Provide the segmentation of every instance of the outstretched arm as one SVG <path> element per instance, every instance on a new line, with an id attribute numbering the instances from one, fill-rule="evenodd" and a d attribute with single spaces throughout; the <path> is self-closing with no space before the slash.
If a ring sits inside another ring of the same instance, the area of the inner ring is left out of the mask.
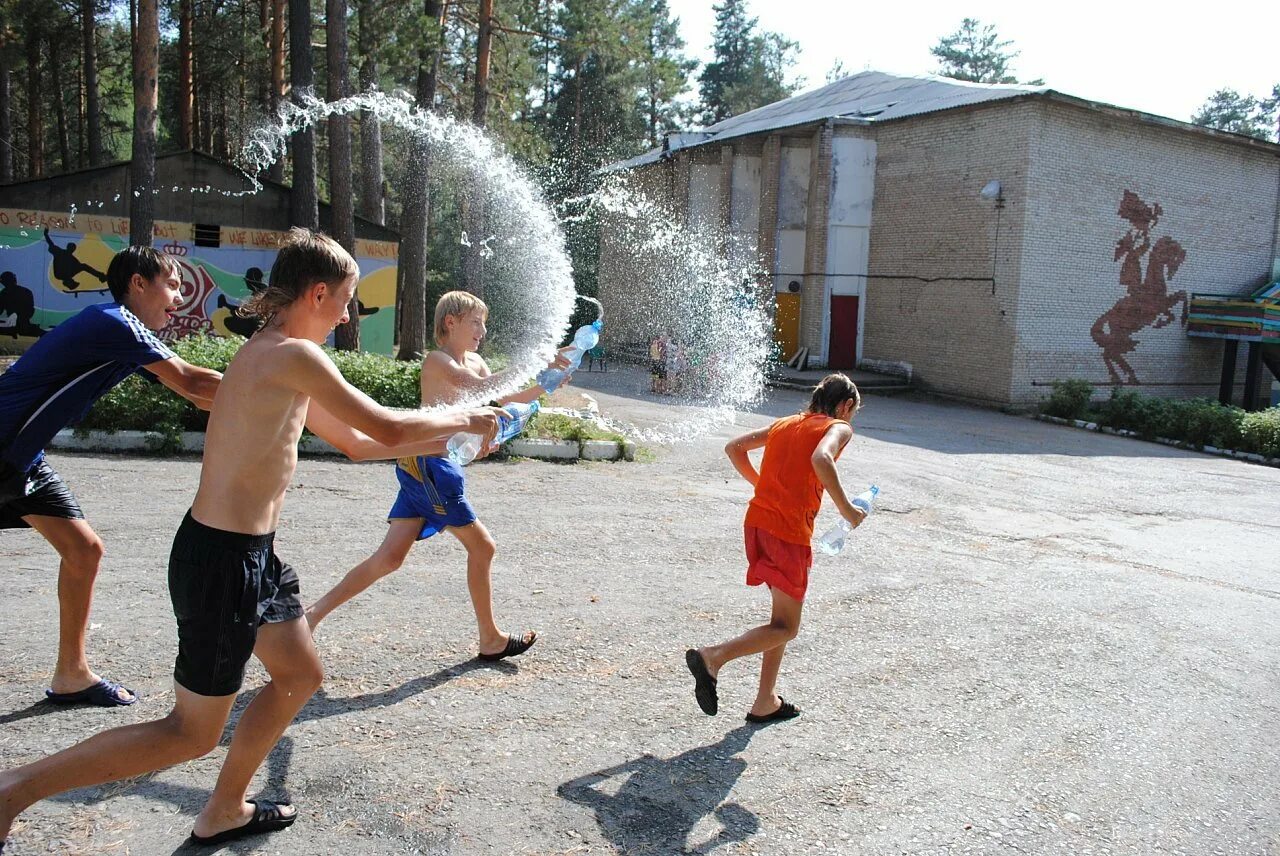
<path id="1" fill-rule="evenodd" d="M 843 489 L 835 463 L 835 457 L 852 436 L 852 427 L 846 422 L 837 422 L 830 427 L 819 442 L 811 457 L 811 463 L 818 479 L 831 497 L 842 517 L 854 527 L 860 524 L 867 514 L 852 504 Z"/>
<path id="2" fill-rule="evenodd" d="M 346 382 L 335 366 L 313 342 L 294 341 L 282 348 L 279 375 L 283 382 L 309 398 L 338 422 L 354 429 L 375 442 L 391 449 L 432 440 L 445 440 L 454 433 L 461 431 L 482 435 L 486 445 L 491 445 L 498 429 L 498 411 L 492 407 L 431 413 L 416 411 L 393 411 L 378 404 L 365 394 Z"/>
<path id="3" fill-rule="evenodd" d="M 172 358 L 145 365 L 144 369 L 156 377 L 162 384 L 190 401 L 200 409 L 209 410 L 222 377 L 220 372 L 190 364 L 178 357 Z"/>
<path id="4" fill-rule="evenodd" d="M 731 440 L 725 447 L 725 452 L 736 469 L 751 485 L 755 486 L 759 479 L 759 474 L 748 456 L 750 451 L 765 446 L 771 426 L 767 426 L 738 436 Z"/>
<path id="5" fill-rule="evenodd" d="M 339 420 L 313 400 L 309 405 L 305 426 L 314 434 L 332 445 L 353 461 L 386 460 L 423 455 L 443 455 L 446 450 L 447 439 L 434 438 L 429 440 L 392 446 L 381 443 Z"/>

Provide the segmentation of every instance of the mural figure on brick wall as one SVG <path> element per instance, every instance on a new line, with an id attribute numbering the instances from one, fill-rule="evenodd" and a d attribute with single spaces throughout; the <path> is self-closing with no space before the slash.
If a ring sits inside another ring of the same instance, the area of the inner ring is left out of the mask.
<path id="1" fill-rule="evenodd" d="M 1181 303 L 1180 323 L 1186 325 L 1188 300 L 1186 291 L 1168 292 L 1168 280 L 1174 276 L 1186 258 L 1186 252 L 1177 241 L 1166 235 L 1152 243 L 1151 234 L 1163 212 L 1159 203 L 1146 204 L 1133 191 L 1125 190 L 1117 213 L 1131 225 L 1115 246 L 1114 260 L 1121 262 L 1119 281 L 1126 292 L 1115 304 L 1096 320 L 1091 329 L 1091 337 L 1100 348 L 1112 382 L 1116 384 L 1138 384 L 1138 378 L 1125 357 L 1136 348 L 1135 334 L 1148 326 L 1159 329 L 1175 321 L 1174 307 Z M 1143 266 L 1144 256 L 1146 261 L 1145 275 Z"/>

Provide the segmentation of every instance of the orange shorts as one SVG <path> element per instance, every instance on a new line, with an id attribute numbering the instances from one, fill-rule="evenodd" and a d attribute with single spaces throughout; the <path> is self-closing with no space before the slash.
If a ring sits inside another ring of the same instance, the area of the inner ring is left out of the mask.
<path id="1" fill-rule="evenodd" d="M 765 584 L 797 600 L 803 600 L 807 589 L 809 573 L 812 563 L 812 550 L 810 546 L 784 541 L 763 529 L 749 525 L 744 525 L 745 549 L 748 562 L 747 585 Z"/>

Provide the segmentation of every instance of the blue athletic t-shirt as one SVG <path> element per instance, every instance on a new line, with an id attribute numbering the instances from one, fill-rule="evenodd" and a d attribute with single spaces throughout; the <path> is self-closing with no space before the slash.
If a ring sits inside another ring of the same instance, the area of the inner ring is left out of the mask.
<path id="1" fill-rule="evenodd" d="M 96 400 L 140 367 L 175 357 L 175 353 L 155 336 L 133 313 L 118 303 L 104 303 L 89 306 L 38 339 L 9 370 L 0 375 L 0 462 L 23 474 L 43 458 L 45 444 L 59 431 L 84 416 Z"/>

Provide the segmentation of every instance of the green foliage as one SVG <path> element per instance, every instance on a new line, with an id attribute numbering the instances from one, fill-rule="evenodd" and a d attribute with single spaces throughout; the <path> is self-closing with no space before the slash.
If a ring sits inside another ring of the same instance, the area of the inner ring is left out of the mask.
<path id="1" fill-rule="evenodd" d="M 607 440 L 624 443 L 626 437 L 602 428 L 593 422 L 559 413 L 538 412 L 526 425 L 524 436 L 537 439 L 547 439 L 570 440 L 581 442 L 587 440 Z"/>
<path id="2" fill-rule="evenodd" d="M 707 64 L 699 78 L 700 93 L 703 104 L 703 122 L 711 124 L 787 97 L 796 90 L 797 84 L 785 82 L 786 71 L 794 64 L 798 45 L 773 32 L 756 33 L 757 18 L 747 17 L 745 0 L 724 0 L 715 6 L 716 22 L 713 38 L 714 61 Z"/>
<path id="3" fill-rule="evenodd" d="M 79 424 L 76 430 L 141 430 L 158 434 L 161 451 L 173 451 L 181 431 L 203 431 L 207 425 L 207 414 L 161 385 L 134 374 L 101 398 Z M 346 380 L 384 406 L 398 408 L 415 408 L 420 400 L 419 382 L 420 366 L 379 355 L 325 349 Z M 181 340 L 174 345 L 175 353 L 192 364 L 223 371 L 245 340 L 235 337 L 193 336 Z"/>
<path id="4" fill-rule="evenodd" d="M 1280 407 L 1272 407 L 1267 410 L 1244 414 L 1240 421 L 1241 444 L 1244 450 L 1274 457 L 1280 458 Z"/>
<path id="5" fill-rule="evenodd" d="M 1177 441 L 1196 448 L 1207 446 L 1256 453 L 1271 457 L 1280 457 L 1280 406 L 1251 414 L 1235 406 L 1225 406 L 1212 399 L 1165 399 L 1146 396 L 1133 391 L 1113 390 L 1109 399 L 1100 405 L 1090 406 L 1091 386 L 1083 380 L 1055 381 L 1054 392 L 1041 408 L 1045 414 L 1070 419 L 1089 419 L 1109 428 L 1128 430 L 1147 440 L 1161 438 Z"/>
<path id="6" fill-rule="evenodd" d="M 1242 95 L 1234 90 L 1226 88 L 1219 90 L 1209 97 L 1190 120 L 1195 124 L 1270 141 L 1280 140 L 1280 129 L 1276 128 L 1277 114 L 1280 110 L 1280 84 L 1276 84 L 1269 98 L 1257 98 L 1251 95 Z"/>
<path id="7" fill-rule="evenodd" d="M 1011 73 L 1009 65 L 1020 53 L 1007 49 L 1012 45 L 1012 41 L 1000 41 L 994 25 L 984 25 L 974 18 L 964 18 L 959 29 L 951 34 L 942 38 L 929 52 L 940 61 L 939 74 L 957 80 L 985 83 L 1018 83 L 1017 78 Z"/>
<path id="8" fill-rule="evenodd" d="M 1086 381 L 1080 380 L 1057 380 L 1052 383 L 1053 392 L 1042 406 L 1042 412 L 1051 416 L 1068 419 L 1082 419 L 1086 416 L 1094 390 L 1093 386 Z"/>

